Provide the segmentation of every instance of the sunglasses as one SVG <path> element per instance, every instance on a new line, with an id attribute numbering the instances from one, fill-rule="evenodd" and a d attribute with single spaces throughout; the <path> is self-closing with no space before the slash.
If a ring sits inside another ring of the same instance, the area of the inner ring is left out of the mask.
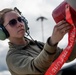
<path id="1" fill-rule="evenodd" d="M 17 23 L 17 21 L 22 23 L 23 19 L 20 17 L 16 18 L 18 19 L 13 19 L 9 21 L 9 23 L 5 25 L 5 28 L 8 24 L 12 27 L 15 26 Z"/>

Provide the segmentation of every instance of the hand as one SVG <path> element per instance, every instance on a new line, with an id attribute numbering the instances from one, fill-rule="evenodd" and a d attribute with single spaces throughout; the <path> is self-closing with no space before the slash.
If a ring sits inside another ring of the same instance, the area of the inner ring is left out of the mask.
<path id="1" fill-rule="evenodd" d="M 50 40 L 52 44 L 55 44 L 60 41 L 67 32 L 69 32 L 69 30 L 73 27 L 71 25 L 66 22 L 66 21 L 63 20 L 59 22 L 58 21 L 57 26 L 56 24 L 53 30 L 52 36 L 51 36 Z"/>

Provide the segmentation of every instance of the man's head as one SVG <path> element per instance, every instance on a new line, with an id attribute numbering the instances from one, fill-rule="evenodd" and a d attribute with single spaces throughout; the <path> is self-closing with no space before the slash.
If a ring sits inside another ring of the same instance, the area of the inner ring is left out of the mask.
<path id="1" fill-rule="evenodd" d="M 6 8 L 0 11 L 0 32 L 1 36 L 0 34 L 0 39 L 3 40 L 7 38 L 13 36 L 11 37 L 16 37 L 18 35 L 19 36 L 23 34 L 19 34 L 19 31 L 24 30 L 23 35 L 24 37 L 25 31 L 27 32 L 26 26 L 27 22 L 26 24 L 26 19 L 21 16 L 21 14 L 20 14 L 16 11 L 14 9 L 8 8 Z M 16 27 L 19 26 L 18 28 Z M 21 28 L 22 27 L 24 28 Z M 17 33 L 17 34 L 16 35 L 16 33 Z"/>

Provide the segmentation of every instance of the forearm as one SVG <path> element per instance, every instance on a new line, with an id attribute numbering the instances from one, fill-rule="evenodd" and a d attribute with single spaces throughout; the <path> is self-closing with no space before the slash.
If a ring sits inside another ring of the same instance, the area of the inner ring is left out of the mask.
<path id="1" fill-rule="evenodd" d="M 38 69 L 39 69 L 43 72 L 45 72 L 55 59 L 55 57 L 57 53 L 57 45 L 53 46 L 51 46 L 47 43 L 49 42 L 47 42 L 44 47 L 41 53 L 35 58 L 34 63 Z"/>

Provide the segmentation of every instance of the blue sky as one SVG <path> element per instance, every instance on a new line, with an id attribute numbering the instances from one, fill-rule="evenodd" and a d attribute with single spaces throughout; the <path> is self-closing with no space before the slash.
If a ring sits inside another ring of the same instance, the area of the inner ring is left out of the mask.
<path id="1" fill-rule="evenodd" d="M 56 23 L 54 21 L 52 17 L 52 11 L 64 0 L 0 0 L 0 10 L 4 8 L 9 8 L 7 7 L 11 8 L 18 7 L 21 11 L 28 21 L 28 24 L 30 28 L 30 34 L 33 38 L 33 39 L 37 40 L 42 41 L 42 36 L 41 25 L 41 21 L 36 21 L 36 20 L 39 16 L 43 16 L 47 18 L 49 20 L 46 20 L 43 22 L 44 26 L 43 25 L 44 33 L 44 42 L 46 42 L 46 41 L 49 36 L 51 36 L 53 28 Z M 6 55 L 9 48 L 8 47 L 8 41 L 10 40 L 1 41 L 0 39 L 0 75 L 10 75 L 9 71 L 8 71 L 5 58 L 6 58 Z M 63 39 L 59 44 L 59 45 L 61 48 L 65 48 L 67 44 L 67 41 L 64 40 L 67 40 L 67 35 L 65 35 Z"/>

